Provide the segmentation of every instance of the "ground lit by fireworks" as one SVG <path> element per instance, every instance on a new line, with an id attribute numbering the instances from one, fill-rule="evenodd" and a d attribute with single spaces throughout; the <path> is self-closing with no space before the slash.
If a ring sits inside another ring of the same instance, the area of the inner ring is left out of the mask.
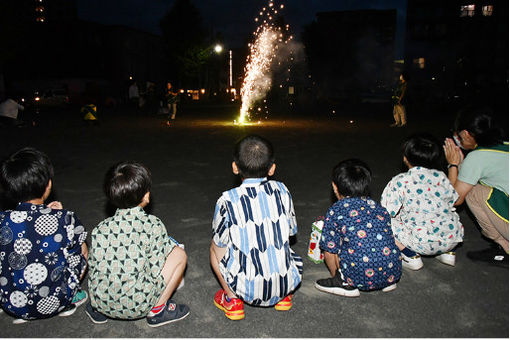
<path id="1" fill-rule="evenodd" d="M 265 97 L 271 86 L 271 79 L 270 70 L 271 64 L 281 44 L 287 44 L 293 37 L 285 33 L 289 30 L 289 24 L 282 28 L 275 23 L 276 18 L 279 10 L 284 8 L 284 5 L 276 6 L 274 1 L 269 1 L 266 7 L 263 7 L 255 21 L 261 24 L 254 33 L 255 37 L 255 42 L 249 45 L 250 49 L 250 53 L 247 59 L 247 64 L 245 68 L 245 77 L 240 91 L 242 104 L 239 118 L 234 124 L 250 124 L 251 112 L 255 103 Z M 264 109 L 267 114 L 267 104 Z M 261 111 L 260 107 L 256 110 Z"/>

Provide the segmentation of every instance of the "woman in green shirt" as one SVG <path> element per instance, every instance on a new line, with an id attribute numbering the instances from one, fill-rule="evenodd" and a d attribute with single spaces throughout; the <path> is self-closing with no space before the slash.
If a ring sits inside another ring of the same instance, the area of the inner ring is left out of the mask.
<path id="1" fill-rule="evenodd" d="M 483 234 L 494 241 L 499 247 L 495 245 L 488 249 L 474 252 L 468 252 L 468 257 L 474 260 L 483 260 L 500 264 L 508 265 L 509 242 L 508 203 L 508 182 L 509 172 L 508 143 L 503 142 L 503 132 L 496 126 L 489 109 L 485 108 L 469 107 L 459 113 L 454 125 L 454 136 L 458 141 L 458 147 L 452 138 L 445 139 L 444 149 L 446 158 L 448 162 L 448 177 L 460 197 L 454 205 L 461 205 L 465 200 L 480 226 Z M 461 147 L 467 150 L 471 150 L 464 159 Z"/>

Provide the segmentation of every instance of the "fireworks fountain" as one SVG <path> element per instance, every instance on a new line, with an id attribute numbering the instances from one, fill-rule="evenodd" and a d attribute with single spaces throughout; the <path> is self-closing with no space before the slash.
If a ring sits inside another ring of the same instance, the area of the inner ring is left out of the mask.
<path id="1" fill-rule="evenodd" d="M 254 33 L 255 37 L 255 42 L 249 45 L 250 49 L 250 53 L 247 59 L 247 64 L 245 68 L 245 76 L 241 90 L 241 105 L 240 116 L 238 121 L 241 125 L 248 123 L 250 119 L 250 112 L 253 108 L 254 103 L 264 97 L 271 87 L 271 73 L 270 75 L 271 64 L 276 55 L 278 49 L 281 44 L 286 44 L 293 38 L 287 34 L 282 30 L 289 31 L 289 24 L 283 28 L 276 25 L 275 20 L 279 10 L 284 8 L 283 4 L 277 8 L 274 1 L 270 0 L 267 5 L 260 11 L 258 17 L 254 20 L 261 23 Z"/>

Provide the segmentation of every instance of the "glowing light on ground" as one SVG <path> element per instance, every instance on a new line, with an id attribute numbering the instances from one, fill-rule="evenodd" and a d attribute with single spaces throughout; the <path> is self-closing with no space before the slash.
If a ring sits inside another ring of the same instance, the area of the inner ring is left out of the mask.
<path id="1" fill-rule="evenodd" d="M 292 36 L 284 40 L 284 36 L 282 32 L 282 28 L 276 25 L 273 20 L 275 19 L 278 12 L 273 1 L 269 1 L 267 6 L 262 9 L 259 14 L 259 18 L 254 19 L 257 22 L 262 22 L 254 33 L 255 38 L 255 42 L 249 45 L 250 49 L 250 53 L 247 59 L 247 64 L 245 68 L 245 77 L 240 91 L 241 99 L 241 106 L 240 115 L 237 124 L 247 124 L 250 120 L 250 110 L 253 109 L 256 102 L 264 97 L 271 87 L 271 77 L 270 70 L 271 64 L 277 52 L 279 45 L 288 43 Z M 289 31 L 289 25 L 286 25 L 284 29 Z M 283 4 L 278 8 L 283 9 Z"/>

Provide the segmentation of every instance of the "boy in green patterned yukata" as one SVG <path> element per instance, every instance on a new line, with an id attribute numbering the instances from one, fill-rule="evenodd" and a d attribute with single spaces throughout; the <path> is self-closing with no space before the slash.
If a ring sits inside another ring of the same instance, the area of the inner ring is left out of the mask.
<path id="1" fill-rule="evenodd" d="M 170 298 L 182 279 L 187 261 L 186 253 L 169 238 L 165 227 L 159 218 L 146 213 L 143 209 L 149 202 L 150 195 L 151 179 L 149 170 L 141 164 L 132 162 L 122 162 L 112 167 L 105 176 L 104 190 L 109 200 L 117 209 L 114 215 L 99 223 L 92 233 L 92 242 L 89 264 L 89 289 L 91 300 L 86 309 L 86 313 L 94 323 L 107 323 L 107 317 L 122 319 L 134 319 L 147 317 L 148 326 L 155 327 L 183 319 L 190 313 L 188 306 L 174 303 Z"/>

